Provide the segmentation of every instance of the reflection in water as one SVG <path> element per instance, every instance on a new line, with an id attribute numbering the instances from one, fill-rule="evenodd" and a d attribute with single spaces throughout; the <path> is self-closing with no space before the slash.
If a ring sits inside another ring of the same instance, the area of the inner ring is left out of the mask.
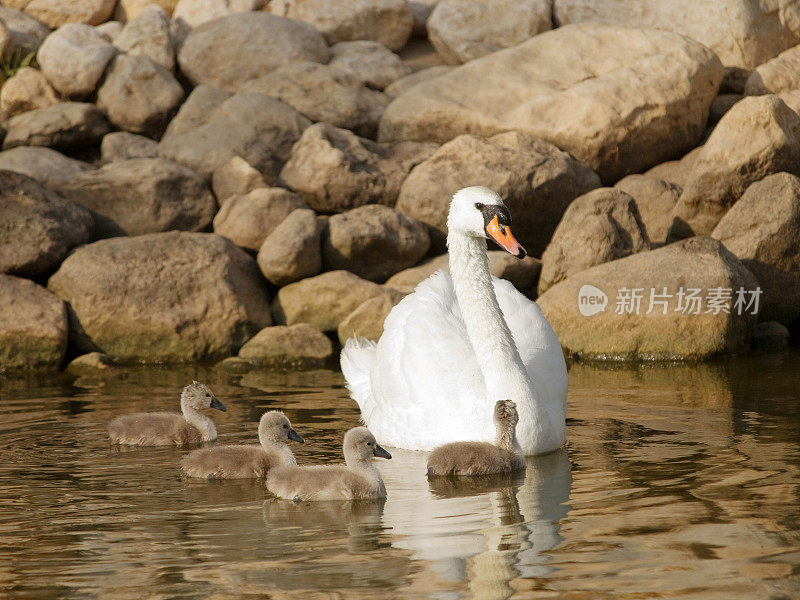
<path id="1" fill-rule="evenodd" d="M 3 599 L 98 598 L 434 598 L 642 598 L 673 597 L 697 599 L 800 598 L 800 397 L 800 351 L 695 365 L 573 365 L 570 374 L 568 449 L 528 460 L 526 473 L 512 477 L 427 480 L 424 454 L 392 450 L 393 460 L 378 463 L 390 494 L 386 502 L 297 504 L 269 498 L 262 482 L 241 480 L 207 482 L 183 478 L 178 465 L 186 450 L 174 448 L 124 449 L 109 446 L 103 425 L 117 413 L 173 409 L 177 390 L 193 379 L 208 382 L 229 410 L 216 418 L 221 443 L 255 443 L 257 420 L 264 410 L 283 409 L 308 442 L 295 448 L 299 463 L 340 462 L 342 435 L 359 420 L 357 408 L 347 397 L 340 374 L 330 372 L 230 375 L 197 367 L 178 369 L 125 369 L 109 377 L 74 380 L 63 374 L 0 379 L 3 412 L 0 418 L 0 595 Z"/>

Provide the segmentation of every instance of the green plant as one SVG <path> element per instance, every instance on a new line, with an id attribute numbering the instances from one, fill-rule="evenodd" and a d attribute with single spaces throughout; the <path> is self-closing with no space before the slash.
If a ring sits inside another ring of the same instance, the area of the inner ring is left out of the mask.
<path id="1" fill-rule="evenodd" d="M 38 68 L 38 64 L 36 61 L 36 52 L 24 47 L 20 47 L 15 49 L 12 53 L 0 57 L 0 80 L 4 81 L 11 78 L 21 69 L 27 67 L 31 67 Z"/>

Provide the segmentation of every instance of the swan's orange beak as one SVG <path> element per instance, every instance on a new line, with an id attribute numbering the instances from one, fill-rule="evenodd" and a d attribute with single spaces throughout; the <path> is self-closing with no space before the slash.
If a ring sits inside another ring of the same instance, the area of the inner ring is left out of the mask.
<path id="1" fill-rule="evenodd" d="M 517 258 L 522 259 L 526 257 L 526 251 L 517 241 L 514 237 L 509 226 L 503 226 L 499 224 L 496 214 L 486 226 L 486 230 L 489 236 L 502 248 Z"/>

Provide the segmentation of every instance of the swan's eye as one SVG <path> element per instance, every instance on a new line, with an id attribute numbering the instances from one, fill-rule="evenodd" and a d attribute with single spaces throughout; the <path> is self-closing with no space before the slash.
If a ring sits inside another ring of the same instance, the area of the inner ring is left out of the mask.
<path id="1" fill-rule="evenodd" d="M 484 208 L 484 204 L 480 203 L 475 203 L 475 205 L 474 205 L 477 210 L 482 211 Z"/>
<path id="2" fill-rule="evenodd" d="M 506 234 L 506 230 L 505 226 L 501 225 L 499 225 L 499 228 L 501 232 L 501 234 L 505 236 Z"/>
<path id="3" fill-rule="evenodd" d="M 371 447 L 373 444 L 369 442 L 367 442 L 367 445 Z"/>
<path id="4" fill-rule="evenodd" d="M 206 392 L 205 397 L 210 398 L 211 396 L 208 392 L 207 394 Z"/>
<path id="5" fill-rule="evenodd" d="M 288 429 L 288 427 L 285 423 L 282 427 L 285 429 Z"/>

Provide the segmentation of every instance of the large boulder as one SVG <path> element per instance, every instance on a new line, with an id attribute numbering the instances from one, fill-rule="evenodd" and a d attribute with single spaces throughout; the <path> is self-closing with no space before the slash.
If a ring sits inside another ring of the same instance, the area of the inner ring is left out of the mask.
<path id="1" fill-rule="evenodd" d="M 91 214 L 83 208 L 61 197 L 25 175 L 9 171 L 0 171 L 0 272 L 22 275 L 31 277 L 51 271 L 57 267 L 72 248 L 89 240 L 93 231 L 93 222 Z"/>
<path id="2" fill-rule="evenodd" d="M 262 273 L 268 281 L 277 286 L 283 286 L 318 274 L 322 268 L 322 258 L 321 235 L 323 227 L 315 213 L 309 209 L 298 209 L 289 214 L 266 238 L 258 252 L 257 261 Z"/>
<path id="3" fill-rule="evenodd" d="M 194 360 L 231 355 L 256 333 L 271 324 L 268 296 L 254 260 L 228 240 L 215 234 L 171 232 L 131 237 L 112 238 L 84 246 L 73 253 L 50 279 L 47 287 L 70 305 L 70 339 L 82 351 L 101 351 L 122 360 L 152 362 Z"/>
<path id="4" fill-rule="evenodd" d="M 29 280 L 0 274 L 0 305 L 3 309 L 0 313 L 0 372 L 12 369 L 59 366 L 64 357 L 67 345 L 67 313 L 63 302 L 44 288 Z"/>
<path id="5" fill-rule="evenodd" d="M 26 12 L 52 29 L 58 28 L 66 24 L 80 23 L 91 25 L 98 25 L 106 21 L 111 16 L 117 0 L 32 0 L 25 5 Z"/>
<path id="6" fill-rule="evenodd" d="M 325 123 L 318 123 L 306 129 L 298 142 L 292 148 L 291 155 L 281 171 L 280 178 L 303 198 L 311 207 L 320 212 L 339 212 L 367 204 L 379 203 L 389 205 L 394 205 L 400 191 L 402 182 L 413 167 L 429 157 L 435 148 L 434 144 L 410 142 L 395 144 L 380 144 Z"/>
<path id="7" fill-rule="evenodd" d="M 306 23 L 259 12 L 248 12 L 229 16 L 205 23 L 194 29 L 186 39 L 178 54 L 178 62 L 182 71 L 194 85 L 204 83 L 235 92 L 243 83 L 262 76 L 282 65 L 296 61 L 326 62 L 329 57 L 329 52 L 324 39 L 314 27 Z"/>
<path id="8" fill-rule="evenodd" d="M 332 271 L 284 286 L 278 292 L 273 302 L 272 310 L 275 323 L 292 325 L 299 323 L 307 323 L 322 331 L 336 331 L 340 323 L 366 300 L 384 293 L 384 287 L 363 279 L 348 271 Z"/>
<path id="9" fill-rule="evenodd" d="M 111 63 L 107 70 L 105 79 L 97 94 L 97 105 L 114 125 L 124 130 L 157 138 L 163 133 L 169 119 L 177 109 L 184 96 L 183 89 L 168 70 L 145 56 L 118 55 Z"/>
<path id="10" fill-rule="evenodd" d="M 652 244 L 661 244 L 665 243 L 673 218 L 672 213 L 682 191 L 679 185 L 648 175 L 635 174 L 627 176 L 618 182 L 614 187 L 631 196 L 635 199 L 639 214 Z"/>
<path id="11" fill-rule="evenodd" d="M 367 300 L 356 308 L 351 314 L 340 323 L 337 329 L 337 336 L 343 346 L 348 338 L 364 339 L 378 342 L 383 332 L 384 321 L 394 307 L 406 295 L 394 289 L 387 288 L 382 295 L 376 296 Z"/>
<path id="12" fill-rule="evenodd" d="M 266 8 L 273 13 L 293 19 L 309 22 L 324 35 L 329 45 L 343 41 L 362 40 L 371 40 L 379 42 L 394 51 L 400 50 L 407 42 L 413 26 L 413 19 L 408 3 L 404 0 L 272 0 Z"/>
<path id="13" fill-rule="evenodd" d="M 688 3 L 682 0 L 639 0 L 634 3 L 624 0 L 554 0 L 554 14 L 556 22 L 561 25 L 585 21 L 601 22 L 643 29 L 655 28 L 675 32 L 696 40 L 713 50 L 725 65 L 737 66 L 751 70 L 786 49 L 800 43 L 800 6 L 794 2 L 763 3 L 746 0 L 707 0 Z"/>
<path id="14" fill-rule="evenodd" d="M 706 142 L 692 158 L 690 174 L 673 212 L 674 220 L 669 234 L 671 239 L 709 234 L 727 211 L 751 183 L 761 180 L 767 175 L 783 171 L 800 175 L 800 117 L 776 96 L 747 97 L 736 103 L 720 121 Z"/>
<path id="15" fill-rule="evenodd" d="M 542 268 L 538 286 L 539 295 L 555 284 L 574 274 L 592 267 L 650 249 L 650 241 L 639 214 L 635 200 L 627 194 L 614 188 L 601 188 L 592 191 L 574 200 L 566 211 L 542 257 Z"/>
<path id="16" fill-rule="evenodd" d="M 147 137 L 122 131 L 118 131 L 107 134 L 103 138 L 101 144 L 101 163 L 105 164 L 137 158 L 154 158 L 157 156 L 158 146 L 157 142 Z"/>
<path id="17" fill-rule="evenodd" d="M 217 209 L 217 205 L 206 183 L 190 170 L 178 164 L 156 158 L 141 158 L 110 163 L 98 169 L 75 174 L 59 186 L 59 191 L 66 197 L 91 210 L 95 218 L 97 237 L 110 237 L 120 235 L 136 235 L 173 230 L 201 231 L 209 226 Z"/>
<path id="18" fill-rule="evenodd" d="M 266 238 L 292 211 L 308 207 L 297 195 L 283 188 L 257 188 L 247 194 L 228 198 L 214 218 L 214 231 L 230 239 L 239 246 L 251 250 L 258 251 Z"/>
<path id="19" fill-rule="evenodd" d="M 252 364 L 267 366 L 273 366 L 299 368 L 310 368 L 323 366 L 333 357 L 333 348 L 330 339 L 323 333 L 311 325 L 301 323 L 293 326 L 276 326 L 264 328 L 245 344 L 241 349 L 238 356 Z"/>
<path id="20" fill-rule="evenodd" d="M 759 282 L 718 240 L 701 236 L 682 241 L 648 252 L 639 253 L 579 272 L 550 288 L 537 302 L 558 336 L 561 343 L 568 351 L 583 358 L 606 359 L 700 359 L 719 354 L 733 354 L 747 350 L 757 318 L 750 303 Z"/>
<path id="21" fill-rule="evenodd" d="M 273 185 L 278 183 L 277 173 L 289 157 L 292 147 L 310 122 L 293 108 L 276 99 L 254 92 L 232 95 L 201 116 L 194 113 L 195 105 L 190 105 L 187 110 L 188 116 L 181 118 L 184 109 L 200 88 L 196 88 L 173 121 L 180 118 L 182 123 L 191 123 L 188 129 L 168 127 L 159 145 L 159 155 L 187 166 L 206 178 L 210 178 L 216 169 L 238 155 L 263 174 L 266 182 Z M 213 95 L 202 91 L 204 98 Z M 201 104 L 209 105 L 204 100 Z"/>
<path id="22" fill-rule="evenodd" d="M 419 262 L 426 254 L 430 245 L 429 235 L 423 224 L 389 207 L 378 205 L 369 205 L 331 216 L 323 238 L 323 261 L 328 270 L 342 269 L 350 271 L 365 279 L 382 283 L 392 275 Z"/>
<path id="23" fill-rule="evenodd" d="M 607 184 L 682 154 L 698 144 L 704 132 L 709 109 L 724 72 L 717 55 L 697 42 L 669 32 L 638 30 L 591 23 L 563 27 L 537 36 L 526 42 L 473 61 L 445 75 L 416 85 L 389 105 L 380 124 L 379 139 L 383 141 L 412 140 L 445 142 L 465 132 L 486 137 L 514 128 L 549 141 L 595 169 Z"/>
<path id="24" fill-rule="evenodd" d="M 63 182 L 78 173 L 89 170 L 93 167 L 87 163 L 66 157 L 58 152 L 49 148 L 33 146 L 21 146 L 0 152 L 0 169 L 21 173 L 37 181 L 46 187 L 57 190 Z"/>
<path id="25" fill-rule="evenodd" d="M 62 102 L 50 106 L 23 113 L 13 117 L 6 122 L 7 133 L 3 143 L 4 150 L 21 146 L 44 146 L 62 150 L 68 150 L 97 144 L 111 128 L 103 113 L 92 103 Z"/>
<path id="26" fill-rule="evenodd" d="M 378 42 L 363 40 L 358 41 L 340 42 L 331 47 L 332 57 L 329 64 L 347 71 L 356 76 L 363 84 L 375 89 L 382 90 L 398 79 L 405 76 L 409 73 L 409 69 L 402 61 L 400 57 Z"/>
<path id="27" fill-rule="evenodd" d="M 777 173 L 751 185 L 720 221 L 712 233 L 712 237 L 718 239 L 741 260 L 745 267 L 755 275 L 762 289 L 761 306 L 759 316 L 762 321 L 777 321 L 787 326 L 800 317 L 800 215 L 800 178 L 786 173 Z"/>
<path id="28" fill-rule="evenodd" d="M 50 106 L 59 102 L 57 95 L 47 80 L 39 70 L 29 67 L 24 67 L 5 82 L 0 90 L 0 109 L 6 119 L 21 113 Z"/>
<path id="29" fill-rule="evenodd" d="M 324 122 L 353 131 L 361 135 L 374 137 L 381 117 L 389 102 L 388 98 L 380 92 L 366 88 L 357 76 L 338 67 L 309 62 L 294 62 L 277 68 L 263 77 L 254 80 L 242 86 L 242 91 L 262 93 L 282 101 L 294 108 L 314 122 Z"/>
<path id="30" fill-rule="evenodd" d="M 509 207 L 515 236 L 531 255 L 538 256 L 543 252 L 564 212 L 573 199 L 601 185 L 599 177 L 588 167 L 551 144 L 524 133 L 508 132 L 486 139 L 471 135 L 463 135 L 443 145 L 428 159 L 413 169 L 402 185 L 396 206 L 398 210 L 425 223 L 430 227 L 434 247 L 444 251 L 447 215 L 452 196 L 458 189 L 474 185 L 483 185 L 497 191 Z"/>
<path id="31" fill-rule="evenodd" d="M 169 71 L 173 71 L 175 66 L 175 45 L 171 33 L 170 15 L 161 7 L 155 4 L 150 4 L 127 23 L 119 34 L 114 40 L 114 45 L 121 50 L 131 56 L 146 56 Z"/>
<path id="32" fill-rule="evenodd" d="M 37 60 L 43 73 L 57 91 L 65 96 L 82 100 L 94 91 L 108 64 L 118 51 L 113 45 L 91 26 L 79 24 L 69 24 L 60 28 L 47 37 L 37 51 Z"/>
<path id="33" fill-rule="evenodd" d="M 517 45 L 536 35 L 552 28 L 552 0 L 449 0 L 443 0 L 436 5 L 427 21 L 428 36 L 431 42 L 447 64 L 459 64 L 471 61 L 501 49 Z"/>

